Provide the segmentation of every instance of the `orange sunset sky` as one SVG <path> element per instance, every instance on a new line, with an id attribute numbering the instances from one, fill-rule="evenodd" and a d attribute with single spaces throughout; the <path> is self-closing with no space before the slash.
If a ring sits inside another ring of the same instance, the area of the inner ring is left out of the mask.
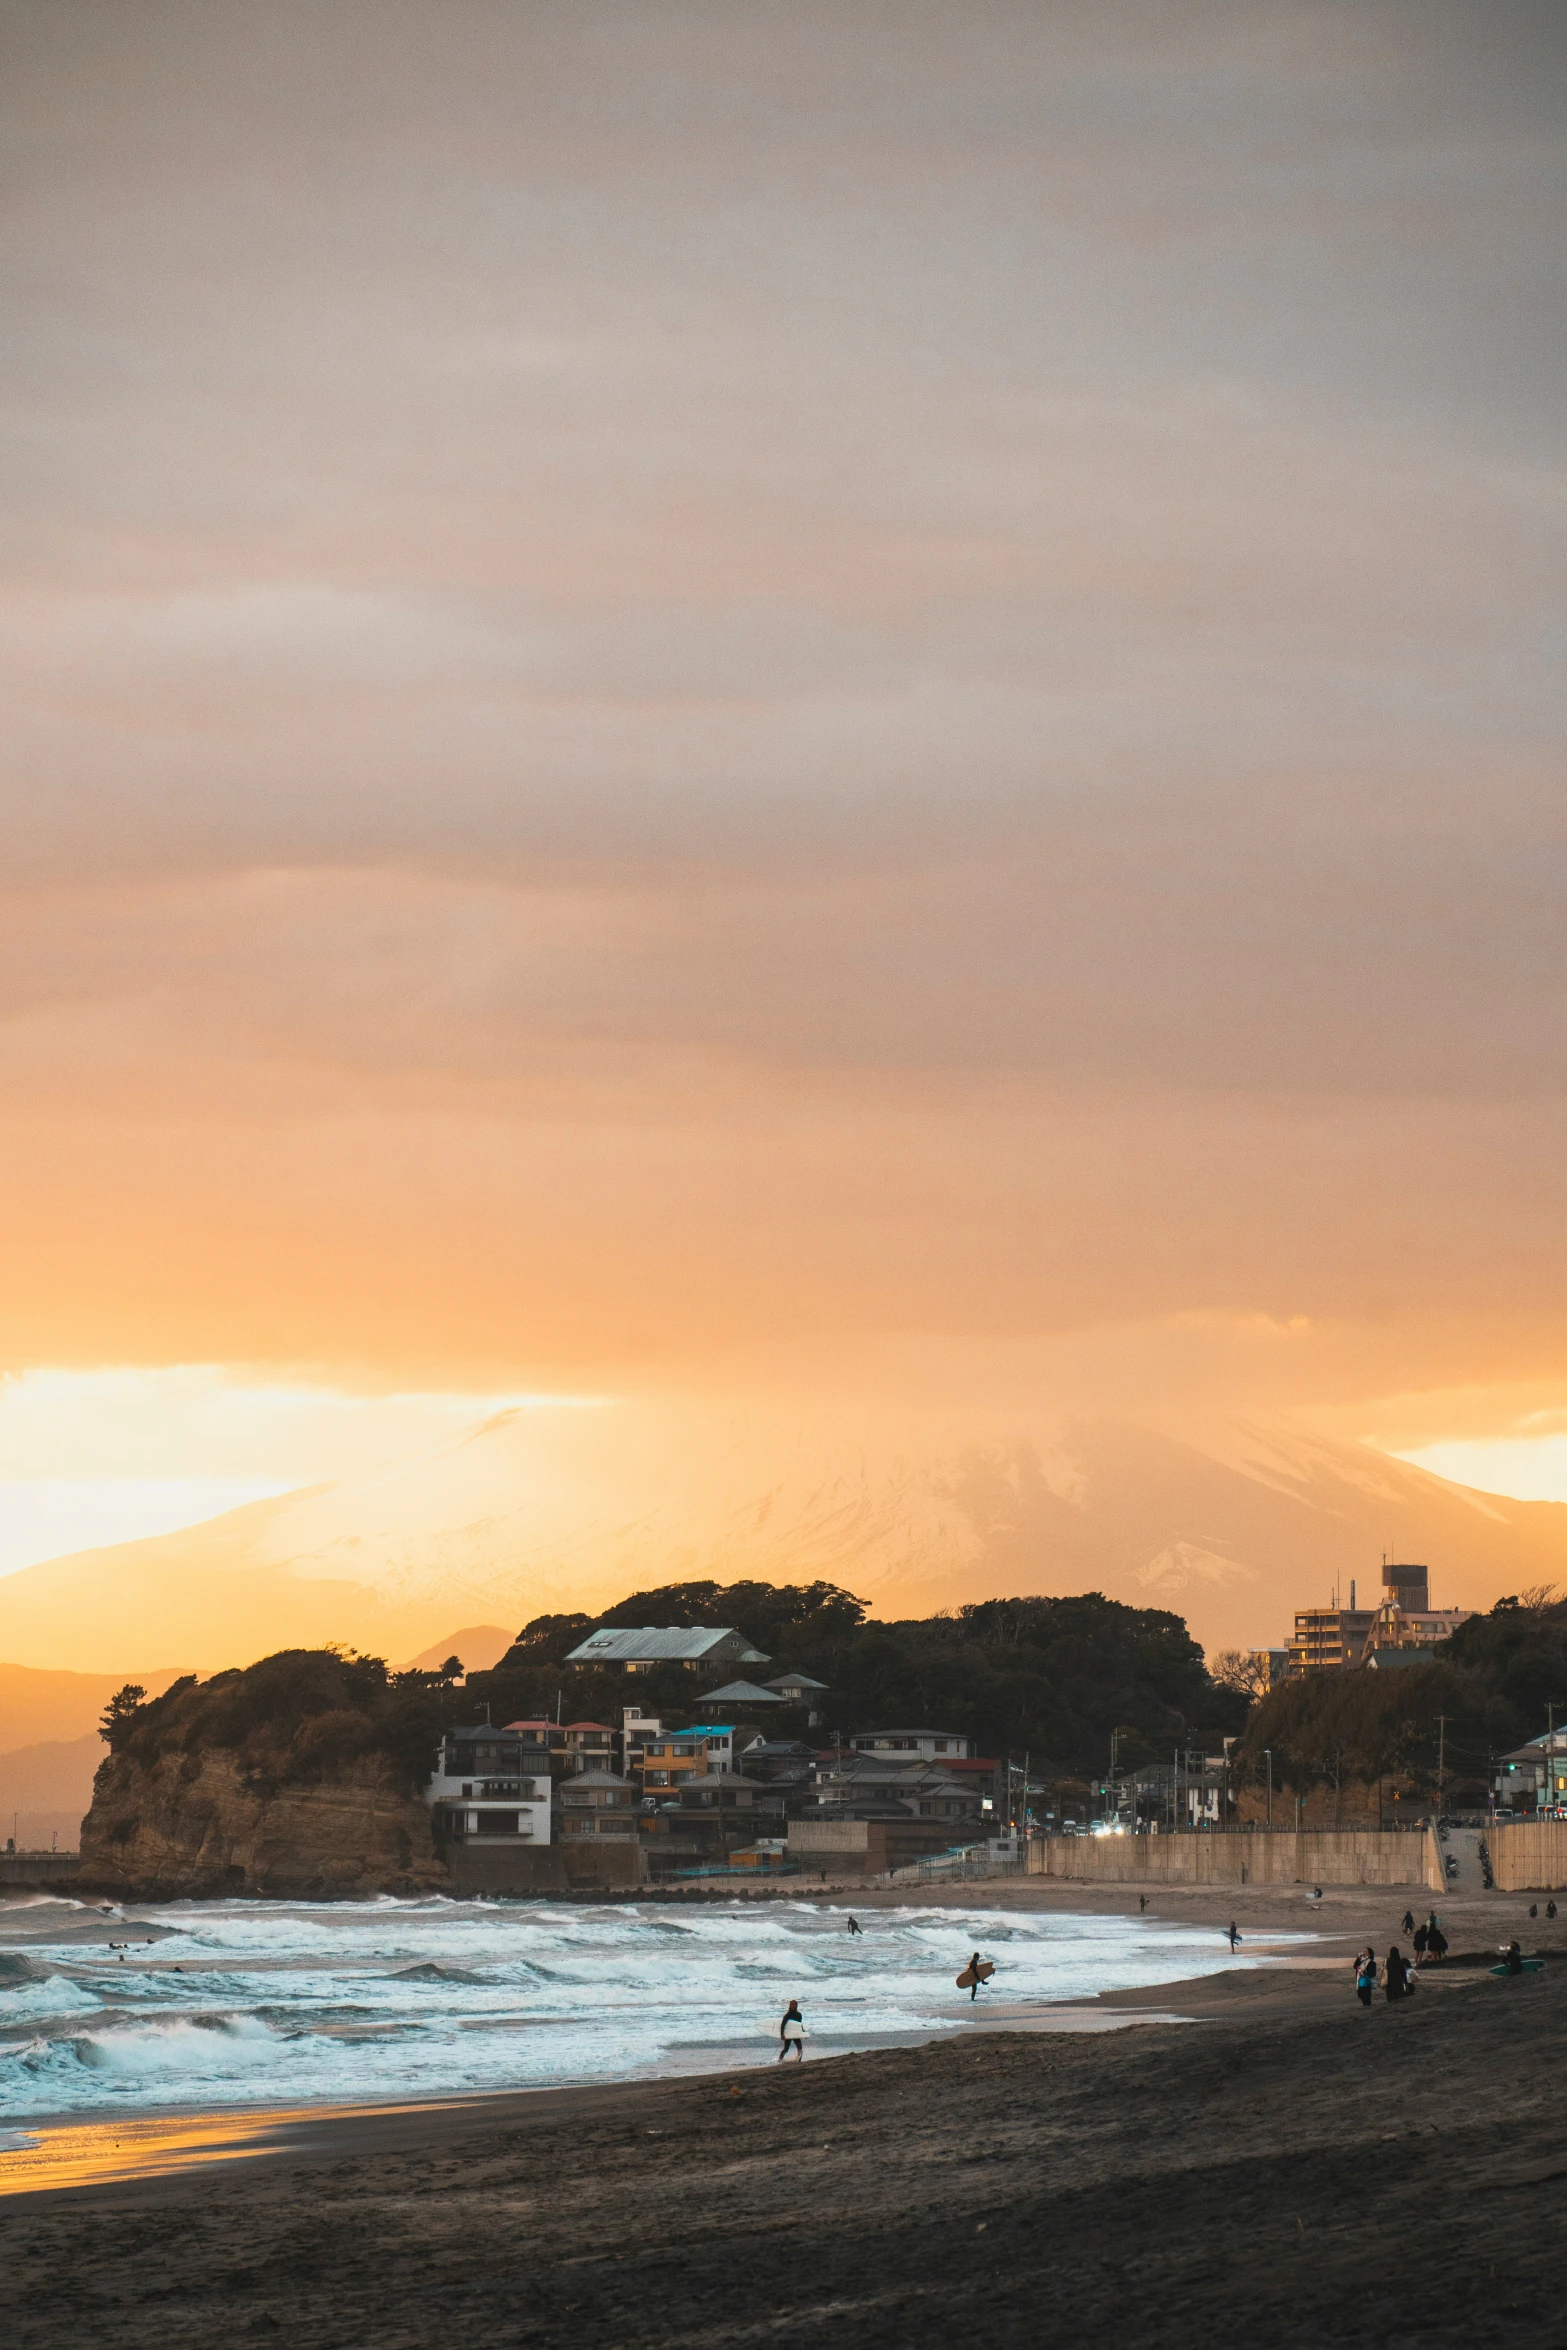
<path id="1" fill-rule="evenodd" d="M 1551 5 L 856 4 L 4 0 L 4 760 L 0 944 L 0 1568 L 143 1532 L 426 1446 L 518 1396 L 675 1398 L 720 1452 L 735 1399 L 928 1448 L 1087 1414 L 1185 1433 L 1246 1417 L 1367 1441 L 1496 1492 L 1567 1499 L 1563 682 L 1564 16 Z"/>

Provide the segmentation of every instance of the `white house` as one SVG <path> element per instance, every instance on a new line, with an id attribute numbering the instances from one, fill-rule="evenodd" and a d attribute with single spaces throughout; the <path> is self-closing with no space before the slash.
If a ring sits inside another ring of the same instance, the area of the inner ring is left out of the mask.
<path id="1" fill-rule="evenodd" d="M 907 1760 L 968 1757 L 972 1750 L 972 1741 L 964 1735 L 927 1729 L 887 1729 L 854 1735 L 851 1742 L 853 1750 L 858 1753 L 899 1756 Z"/>
<path id="2" fill-rule="evenodd" d="M 437 1837 L 470 1845 L 551 1844 L 551 1793 L 550 1744 L 542 1730 L 499 1731 L 488 1724 L 448 1728 L 425 1793 Z"/>

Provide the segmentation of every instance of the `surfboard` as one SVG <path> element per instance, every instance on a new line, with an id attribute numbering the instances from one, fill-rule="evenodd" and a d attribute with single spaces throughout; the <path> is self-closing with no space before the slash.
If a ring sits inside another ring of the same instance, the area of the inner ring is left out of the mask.
<path id="1" fill-rule="evenodd" d="M 972 1988 L 976 1982 L 983 1984 L 995 1973 L 994 1963 L 982 1961 L 977 1967 L 972 1966 L 966 1967 L 955 1980 L 958 1988 Z"/>
<path id="2" fill-rule="evenodd" d="M 1543 1971 L 1544 1962 L 1538 1959 L 1524 1958 L 1521 1963 L 1521 1971 Z M 1492 1976 L 1505 1977 L 1513 1971 L 1505 1962 L 1491 1967 L 1488 1971 Z"/>

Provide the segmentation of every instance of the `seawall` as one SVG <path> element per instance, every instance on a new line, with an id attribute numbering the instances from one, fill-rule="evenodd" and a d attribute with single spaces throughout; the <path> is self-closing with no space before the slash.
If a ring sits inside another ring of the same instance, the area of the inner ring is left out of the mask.
<path id="1" fill-rule="evenodd" d="M 1148 1885 L 1206 1885 L 1351 1884 L 1439 1888 L 1443 1881 L 1430 1836 L 1422 1831 L 1334 1830 L 1285 1830 L 1106 1837 L 1056 1837 L 1035 1839 L 1028 1847 L 1027 1874 L 1075 1881 Z"/>
<path id="2" fill-rule="evenodd" d="M 1504 1891 L 1549 1891 L 1567 1888 L 1567 1819 L 1498 1824 L 1490 1833 L 1489 1846 L 1496 1887 Z"/>

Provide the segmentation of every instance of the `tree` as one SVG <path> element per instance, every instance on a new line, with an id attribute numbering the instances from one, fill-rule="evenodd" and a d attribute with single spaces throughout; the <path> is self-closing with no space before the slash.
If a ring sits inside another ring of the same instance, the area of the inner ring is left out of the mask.
<path id="1" fill-rule="evenodd" d="M 125 1684 L 113 1695 L 100 1721 L 100 1735 L 107 1743 L 112 1754 L 118 1752 L 125 1743 L 138 1715 L 145 1703 L 148 1692 L 141 1685 Z"/>
<path id="2" fill-rule="evenodd" d="M 1262 1657 L 1253 1651 L 1231 1649 L 1217 1652 L 1209 1667 L 1210 1675 L 1215 1682 L 1253 1701 L 1266 1694 L 1269 1684 L 1268 1668 Z"/>

